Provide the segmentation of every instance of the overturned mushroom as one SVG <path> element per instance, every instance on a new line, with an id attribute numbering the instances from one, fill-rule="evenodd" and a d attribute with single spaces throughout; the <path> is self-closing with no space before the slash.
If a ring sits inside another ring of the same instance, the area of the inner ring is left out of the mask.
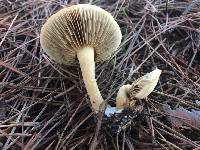
<path id="1" fill-rule="evenodd" d="M 94 110 L 98 111 L 100 105 L 103 101 L 102 97 L 96 82 L 95 75 L 95 64 L 94 60 L 97 62 L 103 61 L 109 59 L 114 52 L 118 47 L 121 41 L 122 35 L 119 27 L 117 23 L 111 15 L 111 14 L 97 6 L 86 4 L 80 4 L 78 5 L 74 5 L 70 7 L 62 9 L 55 14 L 50 17 L 42 27 L 40 37 L 41 45 L 44 51 L 54 60 L 60 63 L 68 65 L 72 65 L 76 62 L 76 58 L 78 58 L 80 65 L 84 82 Z"/>
<path id="2" fill-rule="evenodd" d="M 124 85 L 119 89 L 116 100 L 116 108 L 118 109 L 122 109 L 128 107 L 130 107 L 134 105 L 137 99 L 143 99 L 145 98 L 153 91 L 157 84 L 161 73 L 161 71 L 160 69 L 156 69 L 151 72 L 141 77 L 135 81 L 130 85 Z"/>
<path id="3" fill-rule="evenodd" d="M 105 112 L 105 115 L 110 116 L 111 114 L 120 113 L 122 112 L 124 108 L 129 108 L 135 105 L 136 100 L 139 99 L 143 99 L 145 98 L 153 91 L 157 84 L 161 73 L 161 71 L 160 69 L 156 69 L 151 72 L 146 74 L 135 81 L 130 85 L 131 84 L 128 84 L 121 86 L 117 94 L 116 101 L 116 107 L 112 107 L 108 106 Z"/>

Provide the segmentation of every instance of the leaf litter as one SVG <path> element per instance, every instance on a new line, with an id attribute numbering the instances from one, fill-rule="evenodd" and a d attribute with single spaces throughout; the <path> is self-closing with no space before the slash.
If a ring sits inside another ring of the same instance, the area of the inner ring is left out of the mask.
<path id="1" fill-rule="evenodd" d="M 24 0 L 12 1 L 2 0 L 0 4 L 0 96 L 1 103 L 0 110 L 0 149 L 76 149 L 135 149 L 139 150 L 146 149 L 153 149 L 157 150 L 166 149 L 199 149 L 200 145 L 199 116 L 200 107 L 196 100 L 200 100 L 200 9 L 198 0 L 194 0 L 190 1 L 186 0 L 165 1 L 159 0 L 152 1 L 146 0 L 116 0 L 104 1 L 90 0 L 86 1 L 80 0 L 64 0 L 60 1 L 52 0 L 48 1 L 38 0 Z M 110 105 L 114 106 L 117 90 L 124 84 L 131 84 L 134 80 L 151 71 L 156 67 L 162 70 L 162 74 L 155 91 L 145 100 L 137 104 L 142 108 L 138 112 L 134 109 L 130 110 L 129 121 L 122 119 L 122 127 L 119 132 L 115 132 L 110 128 L 113 124 L 109 124 L 103 119 L 101 114 L 98 118 L 91 110 L 89 102 L 78 65 L 74 67 L 63 66 L 50 60 L 44 55 L 40 46 L 39 37 L 41 27 L 48 17 L 65 6 L 80 3 L 89 3 L 89 2 L 105 9 L 110 12 L 116 19 L 119 24 L 123 34 L 123 39 L 120 47 L 113 56 L 111 60 L 97 65 L 96 74 L 98 84 L 104 98 Z M 179 127 L 176 129 L 173 123 Z"/>

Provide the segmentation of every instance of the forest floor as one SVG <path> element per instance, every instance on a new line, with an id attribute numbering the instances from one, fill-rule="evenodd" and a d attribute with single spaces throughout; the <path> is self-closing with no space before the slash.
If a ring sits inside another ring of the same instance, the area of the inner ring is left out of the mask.
<path id="1" fill-rule="evenodd" d="M 41 27 L 48 17 L 63 7 L 79 3 L 87 3 L 90 1 L 68 0 L 4 0 L 0 2 L 0 149 L 7 150 L 30 149 L 67 150 L 78 149 L 82 150 L 93 149 L 110 150 L 115 149 L 134 150 L 143 150 L 152 149 L 157 150 L 176 149 L 181 150 L 200 149 L 200 0 L 157 0 L 153 1 L 145 0 L 90 0 L 91 3 L 99 6 L 110 12 L 116 19 L 120 26 L 123 36 L 121 44 L 119 48 L 110 60 L 102 63 L 96 64 L 96 77 L 99 88 L 104 98 L 110 105 L 114 106 L 116 94 L 120 86 L 124 84 L 131 84 L 134 80 L 151 71 L 156 67 L 163 70 L 158 84 L 156 88 L 148 97 L 139 104 L 139 110 L 135 109 L 130 112 L 135 116 L 124 121 L 122 126 L 101 116 L 97 116 L 91 109 L 90 103 L 82 78 L 80 69 L 78 65 L 70 67 L 58 64 L 51 61 L 45 56 L 40 45 L 39 35 Z"/>

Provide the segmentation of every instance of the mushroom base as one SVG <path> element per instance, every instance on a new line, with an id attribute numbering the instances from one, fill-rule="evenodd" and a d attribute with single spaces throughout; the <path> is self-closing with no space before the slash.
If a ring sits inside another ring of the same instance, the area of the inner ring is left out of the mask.
<path id="1" fill-rule="evenodd" d="M 105 111 L 105 115 L 109 117 L 114 114 L 117 113 L 121 113 L 123 109 L 118 109 L 115 107 L 107 106 L 106 110 Z"/>
<path id="2" fill-rule="evenodd" d="M 141 105 L 135 106 L 131 109 L 127 108 L 128 109 L 119 110 L 122 112 L 118 112 L 113 114 L 109 116 L 104 115 L 103 122 L 102 124 L 114 133 L 118 134 L 122 131 L 124 131 L 128 129 L 129 127 L 134 126 L 134 124 L 140 120 L 143 116 L 142 112 L 144 108 L 142 103 Z M 107 111 L 110 109 L 111 110 L 115 108 L 115 107 L 110 107 Z M 117 109 L 113 110 L 115 111 Z"/>

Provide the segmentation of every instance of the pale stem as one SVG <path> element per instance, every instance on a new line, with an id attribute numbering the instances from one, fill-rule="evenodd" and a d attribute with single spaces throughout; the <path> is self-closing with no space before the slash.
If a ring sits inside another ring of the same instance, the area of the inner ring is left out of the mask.
<path id="1" fill-rule="evenodd" d="M 128 85 L 124 85 L 121 87 L 120 88 L 117 94 L 116 101 L 116 108 L 117 110 L 122 109 L 128 104 L 129 100 L 127 96 L 128 91 L 130 90 L 131 86 L 130 84 L 126 84 Z"/>
<path id="2" fill-rule="evenodd" d="M 100 104 L 103 102 L 103 99 L 99 90 L 95 77 L 95 70 L 94 53 L 94 48 L 90 47 L 85 47 L 81 49 L 80 49 L 77 54 L 78 59 L 80 64 L 80 66 L 82 73 L 84 83 L 88 94 L 93 108 L 94 108 L 95 111 L 98 111 L 99 109 Z"/>

